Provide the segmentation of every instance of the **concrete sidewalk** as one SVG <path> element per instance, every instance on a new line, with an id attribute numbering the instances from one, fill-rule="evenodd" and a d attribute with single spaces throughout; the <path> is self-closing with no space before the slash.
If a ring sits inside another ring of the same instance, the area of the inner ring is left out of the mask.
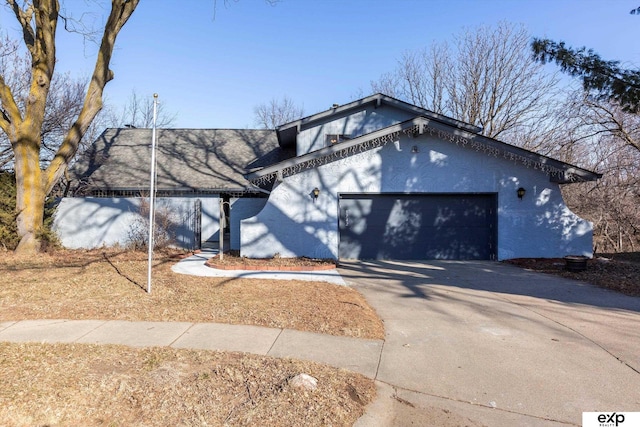
<path id="1" fill-rule="evenodd" d="M 285 329 L 270 328 L 254 326 L 210 323 L 166 322 L 135 322 L 112 320 L 25 320 L 13 322 L 0 322 L 0 341 L 20 342 L 110 344 L 116 344 L 138 347 L 166 346 L 176 348 L 190 348 L 194 349 L 244 352 L 281 358 L 291 358 L 313 361 L 360 373 L 371 378 L 375 378 L 382 348 L 384 341 L 342 337 Z"/>

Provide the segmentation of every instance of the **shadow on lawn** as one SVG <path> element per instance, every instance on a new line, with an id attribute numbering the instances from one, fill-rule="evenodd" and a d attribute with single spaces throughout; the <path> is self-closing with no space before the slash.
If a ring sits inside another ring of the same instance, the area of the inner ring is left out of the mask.
<path id="1" fill-rule="evenodd" d="M 94 265 L 106 263 L 115 270 L 117 274 L 146 292 L 146 286 L 140 283 L 117 266 L 114 260 L 125 260 L 143 263 L 148 261 L 146 252 L 126 250 L 125 249 L 67 250 L 62 249 L 40 254 L 35 257 L 26 257 L 11 253 L 6 257 L 0 259 L 0 271 L 15 272 L 25 270 L 44 271 L 54 269 L 84 269 Z M 184 251 L 160 251 L 154 255 L 153 267 L 157 268 L 167 264 L 172 265 L 184 257 Z"/>

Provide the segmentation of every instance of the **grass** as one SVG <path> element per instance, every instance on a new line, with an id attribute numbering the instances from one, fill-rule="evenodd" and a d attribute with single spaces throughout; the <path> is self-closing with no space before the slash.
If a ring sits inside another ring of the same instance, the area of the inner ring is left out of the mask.
<path id="1" fill-rule="evenodd" d="M 373 381 L 358 374 L 313 363 L 244 354 L 165 348 L 134 348 L 106 345 L 20 343 L 0 343 L 0 425 L 13 426 L 86 426 L 265 425 L 291 426 L 306 425 L 352 426 L 376 394 Z M 153 270 L 154 283 L 151 295 L 145 292 L 147 265 L 146 253 L 111 251 L 61 251 L 32 258 L 19 257 L 9 253 L 0 253 L 0 321 L 31 319 L 105 319 L 161 321 L 216 322 L 286 328 L 336 335 L 381 339 L 384 335 L 382 322 L 360 294 L 348 287 L 316 282 L 223 278 L 200 278 L 173 273 L 169 267 L 179 260 L 179 253 L 156 254 Z M 288 381 L 300 372 L 318 378 L 318 388 L 313 391 L 294 388 Z"/>
<path id="2" fill-rule="evenodd" d="M 241 354 L 166 348 L 152 348 L 136 349 L 122 346 L 65 344 L 26 344 L 0 343 L 0 374 L 4 383 L 0 390 L 0 425 L 7 426 L 220 426 L 226 425 L 243 426 L 261 425 L 280 426 L 318 425 L 350 426 L 364 413 L 364 406 L 376 395 L 373 381 L 357 374 L 313 363 Z M 301 372 L 318 379 L 318 388 L 312 391 L 296 388 L 289 381 Z"/>
<path id="3" fill-rule="evenodd" d="M 34 319 L 84 319 L 207 322 L 256 325 L 362 338 L 382 339 L 384 335 L 382 322 L 360 294 L 348 287 L 319 282 L 225 278 L 193 277 L 172 272 L 170 267 L 179 260 L 178 253 L 165 253 L 156 255 L 153 270 L 153 285 L 151 294 L 145 293 L 147 276 L 147 254 L 141 252 L 61 251 L 51 254 L 43 254 L 37 259 L 21 258 L 7 252 L 0 260 L 0 321 Z"/>

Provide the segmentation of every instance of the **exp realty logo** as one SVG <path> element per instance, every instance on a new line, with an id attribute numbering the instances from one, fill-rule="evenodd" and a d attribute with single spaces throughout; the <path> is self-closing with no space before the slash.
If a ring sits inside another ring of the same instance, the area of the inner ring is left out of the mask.
<path id="1" fill-rule="evenodd" d="M 584 412 L 582 418 L 582 427 L 635 427 L 640 426 L 640 412 Z"/>

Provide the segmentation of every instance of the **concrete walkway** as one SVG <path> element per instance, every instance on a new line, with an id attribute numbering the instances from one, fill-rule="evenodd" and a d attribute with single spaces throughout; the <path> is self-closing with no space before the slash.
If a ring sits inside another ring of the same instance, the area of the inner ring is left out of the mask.
<path id="1" fill-rule="evenodd" d="M 336 269 L 306 272 L 271 271 L 267 272 L 251 270 L 223 270 L 211 268 L 204 265 L 204 262 L 218 253 L 218 249 L 203 249 L 201 253 L 192 256 L 181 261 L 173 266 L 172 270 L 177 273 L 205 277 L 236 277 L 260 279 L 294 280 L 311 281 L 321 281 L 341 285 L 345 285 L 344 281 Z"/>

